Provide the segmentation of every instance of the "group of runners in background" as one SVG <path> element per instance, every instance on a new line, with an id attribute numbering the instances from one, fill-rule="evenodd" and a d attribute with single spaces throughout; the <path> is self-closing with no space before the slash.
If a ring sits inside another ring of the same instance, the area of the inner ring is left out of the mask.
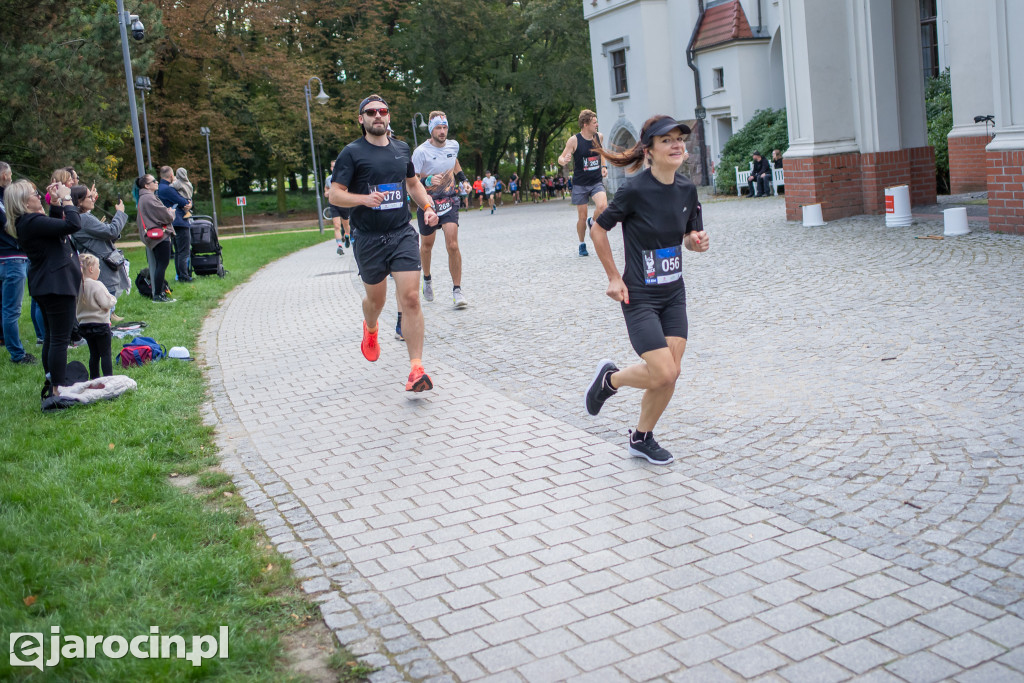
<path id="1" fill-rule="evenodd" d="M 687 155 L 684 138 L 691 132 L 685 124 L 668 116 L 655 116 L 644 123 L 638 143 L 628 151 L 605 150 L 594 111 L 583 110 L 578 119 L 581 132 L 569 138 L 557 161 L 565 168 L 572 161 L 571 198 L 577 209 L 578 256 L 588 256 L 585 237 L 589 228 L 594 249 L 608 277 L 607 295 L 620 304 L 631 344 L 642 361 L 620 370 L 611 360 L 602 360 L 585 394 L 585 409 L 593 416 L 623 386 L 644 390 L 637 427 L 629 433 L 628 453 L 654 464 L 668 464 L 674 457 L 654 440 L 653 432 L 674 391 L 688 334 L 681 250 L 704 252 L 709 248 L 695 185 L 678 172 Z M 432 111 L 428 118 L 429 138 L 414 150 L 391 135 L 389 107 L 380 95 L 370 95 L 359 104 L 358 120 L 364 135 L 345 147 L 333 164 L 327 195 L 334 220 L 338 254 L 351 245 L 364 288 L 361 352 L 369 362 L 380 358 L 379 319 L 386 300 L 388 276 L 394 280 L 399 313 L 396 336 L 406 343 L 411 367 L 405 389 L 416 394 L 434 388 L 423 364 L 424 321 L 421 300 L 434 301 L 431 258 L 438 228 L 444 235 L 453 287 L 452 302 L 457 310 L 469 305 L 461 290 L 462 260 L 458 242 L 459 209 L 472 207 L 463 200 L 477 198 L 480 210 L 485 199 L 493 215 L 506 189 L 518 203 L 523 187 L 514 173 L 506 185 L 489 172 L 471 184 L 458 161 L 459 143 L 449 136 L 449 122 L 443 110 Z M 610 207 L 602 180 L 607 174 L 606 162 L 638 172 L 618 190 Z M 622 223 L 625 267 L 620 273 L 606 233 Z M 416 205 L 417 231 L 410 222 L 408 199 Z M 591 200 L 595 205 L 594 216 L 587 216 Z M 530 180 L 541 193 L 539 177 Z"/>

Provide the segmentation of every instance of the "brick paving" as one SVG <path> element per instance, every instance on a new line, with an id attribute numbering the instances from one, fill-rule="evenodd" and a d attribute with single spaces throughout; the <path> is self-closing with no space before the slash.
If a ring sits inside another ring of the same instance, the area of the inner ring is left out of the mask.
<path id="1" fill-rule="evenodd" d="M 625 455 L 625 429 L 635 423 L 640 393 L 624 389 L 593 419 L 582 411 L 582 391 L 600 357 L 628 364 L 633 358 L 617 306 L 604 295 L 606 281 L 597 258 L 575 257 L 574 212 L 567 202 L 466 214 L 460 236 L 470 309 L 454 311 L 444 295 L 450 286 L 443 246 L 434 252 L 435 302 L 426 303 L 426 365 L 437 390 L 413 399 L 404 393 L 407 355 L 391 334 L 393 301 L 382 319 L 382 359 L 371 365 L 358 354 L 361 289 L 351 256 L 337 257 L 330 242 L 281 259 L 233 291 L 205 325 L 200 348 L 212 389 L 207 418 L 215 426 L 226 466 L 275 544 L 287 555 L 340 641 L 377 669 L 372 681 L 486 681 L 941 680 L 1020 680 L 1024 673 L 1024 491 L 1019 480 L 1024 456 L 1024 241 L 984 230 L 942 242 L 912 237 L 943 232 L 935 220 L 889 230 L 881 217 L 850 217 L 816 229 L 785 222 L 783 199 L 711 201 L 704 206 L 713 247 L 706 255 L 685 254 L 691 336 L 675 398 L 656 431 L 678 461 L 662 469 Z"/>

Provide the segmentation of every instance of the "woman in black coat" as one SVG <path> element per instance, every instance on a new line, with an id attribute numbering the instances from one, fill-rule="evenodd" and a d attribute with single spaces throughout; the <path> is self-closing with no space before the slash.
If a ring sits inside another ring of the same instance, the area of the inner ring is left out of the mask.
<path id="1" fill-rule="evenodd" d="M 29 259 L 28 278 L 29 292 L 41 308 L 45 321 L 45 333 L 42 351 L 43 368 L 49 375 L 49 380 L 43 389 L 47 394 L 52 383 L 53 392 L 59 394 L 59 387 L 66 386 L 67 351 L 73 326 L 76 320 L 76 299 L 82 284 L 82 277 L 78 253 L 67 236 L 80 230 L 79 212 L 72 204 L 70 190 L 63 183 L 56 183 L 47 188 L 50 198 L 50 216 L 46 215 L 41 195 L 30 181 L 20 180 L 8 187 L 5 197 L 8 210 L 8 233 L 14 235 Z"/>

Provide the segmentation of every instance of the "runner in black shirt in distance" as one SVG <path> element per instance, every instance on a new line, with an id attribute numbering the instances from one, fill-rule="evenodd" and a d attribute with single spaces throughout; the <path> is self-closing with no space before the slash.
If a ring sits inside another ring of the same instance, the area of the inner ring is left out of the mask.
<path id="1" fill-rule="evenodd" d="M 563 167 L 573 160 L 573 184 L 571 201 L 578 209 L 577 232 L 579 241 L 578 252 L 579 256 L 589 256 L 585 242 L 586 229 L 595 221 L 607 205 L 607 194 L 602 180 L 607 174 L 607 169 L 600 154 L 603 138 L 598 131 L 598 121 L 596 113 L 588 109 L 584 109 L 579 113 L 578 120 L 581 132 L 569 138 L 562 153 L 558 156 L 558 163 Z M 595 211 L 592 219 L 588 219 L 587 215 L 589 202 L 592 197 L 595 204 Z M 553 188 L 545 183 L 541 192 L 550 192 L 553 198 Z"/>
<path id="2" fill-rule="evenodd" d="M 362 305 L 364 315 L 362 353 L 369 361 L 379 359 L 378 319 L 386 300 L 388 274 L 393 276 L 403 316 L 402 331 L 408 347 L 411 370 L 406 386 L 407 391 L 419 392 L 431 389 L 433 385 L 422 366 L 424 323 L 419 297 L 420 256 L 417 232 L 410 223 L 406 192 L 424 212 L 424 222 L 430 226 L 436 225 L 438 218 L 433 208 L 433 201 L 415 175 L 408 144 L 388 137 L 390 114 L 387 103 L 379 95 L 371 95 L 360 103 L 358 120 L 365 135 L 344 147 L 338 158 L 332 181 L 330 203 L 342 207 L 355 207 L 351 213 L 351 222 L 357 234 L 354 254 L 366 292 Z"/>
<path id="3" fill-rule="evenodd" d="M 592 230 L 593 245 L 609 279 L 607 295 L 621 304 L 632 346 L 644 361 L 620 370 L 609 360 L 602 360 L 585 396 L 586 410 L 596 416 L 605 401 L 625 385 L 645 390 L 636 431 L 630 431 L 629 454 L 659 465 L 671 463 L 674 457 L 653 439 L 653 430 L 673 395 L 687 341 L 687 322 L 680 246 L 700 253 L 709 249 L 708 236 L 704 230 L 695 185 L 677 172 L 686 157 L 685 138 L 690 128 L 668 116 L 656 116 L 646 120 L 635 148 L 619 154 L 600 151 L 610 163 L 637 171 L 647 163 L 651 166 L 632 178 L 616 194 L 612 203 L 595 221 L 603 230 Z M 620 274 L 612 254 L 607 232 L 622 221 L 626 264 L 624 276 Z"/>

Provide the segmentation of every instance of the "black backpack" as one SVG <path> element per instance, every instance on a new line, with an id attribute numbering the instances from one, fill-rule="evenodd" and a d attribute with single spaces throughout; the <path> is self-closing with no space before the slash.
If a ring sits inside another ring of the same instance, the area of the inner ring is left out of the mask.
<path id="1" fill-rule="evenodd" d="M 137 275 L 135 281 L 136 289 L 139 294 L 147 298 L 152 298 L 152 284 L 148 267 L 142 269 Z M 171 289 L 167 285 L 165 280 L 165 294 L 171 293 Z"/>

